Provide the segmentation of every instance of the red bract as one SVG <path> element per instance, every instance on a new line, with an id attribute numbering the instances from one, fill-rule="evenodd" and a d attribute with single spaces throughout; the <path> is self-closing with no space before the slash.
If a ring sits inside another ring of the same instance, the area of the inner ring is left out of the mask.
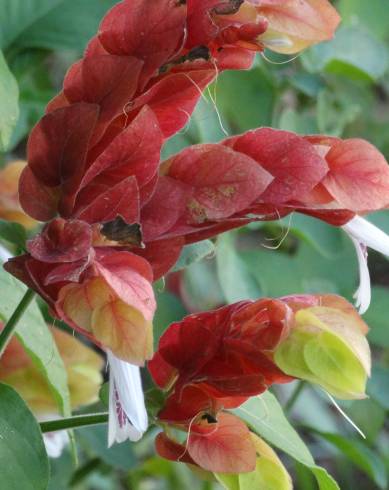
<path id="1" fill-rule="evenodd" d="M 40 235 L 29 241 L 27 245 L 29 255 L 20 256 L 10 260 L 5 267 L 9 271 L 39 293 L 50 305 L 54 314 L 101 345 L 115 353 L 117 357 L 136 364 L 141 364 L 152 355 L 152 336 L 151 323 L 156 306 L 151 284 L 153 277 L 150 265 L 146 260 L 130 252 L 92 246 L 92 228 L 85 222 L 74 220 L 67 221 L 57 218 L 48 224 Z"/>
<path id="2" fill-rule="evenodd" d="M 254 471 L 256 462 L 256 450 L 251 438 L 249 429 L 241 420 L 231 414 L 221 413 L 216 420 L 209 421 L 206 417 L 195 420 L 191 425 L 186 444 L 182 445 L 172 440 L 164 433 L 160 433 L 156 439 L 156 447 L 158 454 L 166 459 L 185 462 L 200 466 L 203 470 L 219 473 L 241 473 Z"/>
<path id="3" fill-rule="evenodd" d="M 184 236 L 187 243 L 197 241 L 256 220 L 276 220 L 294 211 L 312 215 L 338 226 L 343 225 L 357 213 L 381 209 L 389 203 L 389 168 L 382 154 L 365 140 L 343 140 L 322 136 L 302 137 L 290 132 L 265 128 L 261 128 L 230 138 L 219 144 L 193 146 L 172 157 L 161 165 L 161 177 L 153 197 L 142 211 L 141 216 L 146 241 L 164 237 Z M 175 201 L 174 205 L 165 204 L 162 210 L 158 203 L 169 202 L 169 197 Z"/>
<path id="4" fill-rule="evenodd" d="M 203 90 L 222 69 L 249 67 L 253 59 L 252 50 L 263 49 L 260 39 L 273 17 L 269 14 L 247 18 L 247 8 L 276 10 L 277 5 L 261 3 L 207 0 L 182 2 L 173 0 L 125 0 L 116 5 L 102 21 L 98 35 L 90 42 L 83 59 L 72 66 L 66 75 L 62 92 L 48 106 L 46 114 L 31 132 L 28 144 L 28 165 L 20 179 L 20 201 L 25 211 L 37 220 L 48 221 L 54 218 L 28 246 L 29 253 L 10 262 L 6 268 L 36 290 L 48 301 L 55 313 L 112 350 L 120 357 L 139 364 L 150 355 L 150 324 L 155 306 L 151 282 L 167 272 L 177 259 L 184 244 L 204 238 L 255 220 L 284 215 L 296 209 L 309 213 L 347 213 L 347 219 L 355 210 L 340 192 L 345 181 L 356 181 L 348 172 L 354 142 L 335 148 L 335 140 L 328 140 L 332 149 L 325 155 L 326 142 L 318 142 L 286 132 L 260 129 L 218 144 L 191 147 L 158 166 L 163 142 L 186 124 Z M 230 372 L 236 372 L 247 394 L 263 389 L 276 376 L 266 353 L 262 353 L 263 381 L 254 380 L 252 370 L 258 369 L 247 341 L 227 335 L 224 346 L 232 363 L 228 365 L 207 363 L 207 392 L 220 396 L 235 394 L 236 381 Z M 374 150 L 358 143 L 358 156 L 366 154 L 370 164 L 369 180 L 375 182 Z M 315 5 L 328 35 L 333 28 L 325 13 L 329 11 L 324 0 Z M 364 174 L 353 164 L 353 173 L 360 177 L 356 185 L 362 189 Z M 372 206 L 382 205 L 384 198 L 377 198 Z M 299 14 L 305 17 L 308 0 Z M 113 323 L 114 329 L 103 328 L 104 323 Z M 138 344 L 130 339 L 137 336 L 141 339 Z M 379 190 L 387 192 L 384 183 Z M 241 365 L 241 355 L 247 360 Z"/>
<path id="5" fill-rule="evenodd" d="M 159 417 L 170 422 L 187 421 L 201 412 L 216 413 L 222 408 L 237 406 L 248 397 L 265 391 L 268 386 L 275 382 L 290 381 L 272 362 L 272 353 L 291 326 L 292 312 L 282 301 L 262 299 L 255 302 L 242 302 L 213 311 L 189 316 L 180 322 L 172 324 L 160 339 L 159 348 L 149 365 L 149 369 L 156 383 L 162 388 L 173 389 Z"/>

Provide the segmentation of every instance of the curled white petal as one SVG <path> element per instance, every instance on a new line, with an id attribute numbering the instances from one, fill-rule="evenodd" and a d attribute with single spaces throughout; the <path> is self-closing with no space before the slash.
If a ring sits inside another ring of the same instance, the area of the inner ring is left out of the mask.
<path id="1" fill-rule="evenodd" d="M 359 266 L 359 286 L 354 295 L 355 300 L 355 304 L 358 309 L 360 314 L 364 314 L 368 310 L 371 300 L 371 288 L 370 277 L 367 260 L 367 250 L 365 245 L 360 243 L 358 240 L 351 236 L 350 237 L 356 250 Z"/>
<path id="2" fill-rule="evenodd" d="M 356 304 L 361 314 L 365 313 L 370 305 L 371 297 L 371 292 L 370 277 L 367 262 L 367 252 L 366 247 L 369 247 L 389 257 L 389 236 L 377 227 L 362 217 L 356 216 L 342 227 L 350 237 L 355 247 L 359 265 L 359 270 L 360 284 L 354 296 L 356 299 Z"/>
<path id="3" fill-rule="evenodd" d="M 109 416 L 108 439 L 108 445 L 111 446 L 114 442 L 121 443 L 128 439 L 132 441 L 137 441 L 142 437 L 148 426 L 148 421 L 141 381 L 140 368 L 119 359 L 111 352 L 107 350 L 107 355 L 110 368 Z"/>
<path id="4" fill-rule="evenodd" d="M 359 216 L 357 216 L 341 227 L 348 233 L 348 234 L 367 246 L 389 257 L 389 235 L 388 235 L 380 229 L 365 219 Z"/>
<path id="5" fill-rule="evenodd" d="M 5 262 L 12 257 L 12 255 L 6 248 L 1 245 L 0 246 L 0 260 L 1 262 Z"/>

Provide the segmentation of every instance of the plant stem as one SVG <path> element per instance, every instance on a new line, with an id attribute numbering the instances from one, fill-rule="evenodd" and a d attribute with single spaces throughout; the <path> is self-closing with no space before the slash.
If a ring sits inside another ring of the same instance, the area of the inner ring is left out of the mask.
<path id="1" fill-rule="evenodd" d="M 2 356 L 15 331 L 19 321 L 25 312 L 25 311 L 35 296 L 35 291 L 28 289 L 13 313 L 9 319 L 6 323 L 3 329 L 0 334 L 0 357 Z"/>
<path id="2" fill-rule="evenodd" d="M 104 424 L 108 422 L 108 412 L 101 412 L 103 413 L 98 413 L 82 415 L 79 415 L 71 417 L 42 422 L 40 424 L 41 431 L 44 433 L 47 432 L 51 432 L 89 426 L 94 425 Z"/>
<path id="3" fill-rule="evenodd" d="M 305 388 L 305 382 L 303 381 L 299 381 L 298 384 L 294 390 L 292 394 L 288 400 L 285 406 L 285 412 L 289 413 L 292 409 L 304 388 Z"/>

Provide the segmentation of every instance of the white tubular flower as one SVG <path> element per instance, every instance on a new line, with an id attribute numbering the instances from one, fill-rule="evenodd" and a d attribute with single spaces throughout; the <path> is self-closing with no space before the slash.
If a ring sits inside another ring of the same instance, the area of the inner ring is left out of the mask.
<path id="1" fill-rule="evenodd" d="M 358 258 L 359 268 L 360 284 L 354 296 L 356 299 L 356 304 L 361 314 L 365 313 L 370 305 L 371 295 L 370 277 L 367 262 L 367 252 L 366 247 L 369 247 L 389 257 L 389 236 L 370 222 L 360 216 L 356 216 L 342 227 L 350 237 L 354 244 Z"/>
<path id="2" fill-rule="evenodd" d="M 109 448 L 114 442 L 121 443 L 128 439 L 134 442 L 140 440 L 148 426 L 148 420 L 142 387 L 139 367 L 118 359 L 112 352 L 107 351 L 107 355 L 110 368 L 109 409 L 108 442 Z"/>

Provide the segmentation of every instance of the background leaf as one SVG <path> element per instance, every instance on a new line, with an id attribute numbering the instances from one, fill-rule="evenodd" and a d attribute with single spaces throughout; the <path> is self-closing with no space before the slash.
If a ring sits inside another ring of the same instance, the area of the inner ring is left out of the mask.
<path id="1" fill-rule="evenodd" d="M 46 378 L 59 405 L 61 412 L 66 416 L 70 414 L 70 402 L 66 371 L 59 353 L 48 326 L 44 320 L 42 315 L 35 301 L 33 301 L 21 319 L 16 331 L 17 336 L 32 359 Z M 1 268 L 0 271 L 0 287 L 1 291 L 0 300 L 0 316 L 3 321 L 7 321 L 17 306 L 24 294 L 26 290 L 25 286 Z"/>
<path id="2" fill-rule="evenodd" d="M 0 152 L 6 150 L 9 144 L 13 130 L 17 122 L 19 112 L 18 103 L 18 97 L 19 93 L 18 86 L 14 77 L 10 71 L 6 61 L 2 52 L 0 50 Z"/>
<path id="3" fill-rule="evenodd" d="M 49 478 L 49 465 L 39 425 L 20 396 L 9 386 L 0 383 L 0 476 L 1 486 L 7 490 L 46 490 Z"/>
<path id="4" fill-rule="evenodd" d="M 251 428 L 255 432 L 266 440 L 272 445 L 285 452 L 298 461 L 309 468 L 315 476 L 320 490 L 340 490 L 337 484 L 324 468 L 316 466 L 314 461 L 307 447 L 293 427 L 290 424 L 286 418 L 280 405 L 274 395 L 269 392 L 267 392 L 262 395 L 250 399 L 238 409 L 234 410 L 234 413 L 247 423 Z"/>

